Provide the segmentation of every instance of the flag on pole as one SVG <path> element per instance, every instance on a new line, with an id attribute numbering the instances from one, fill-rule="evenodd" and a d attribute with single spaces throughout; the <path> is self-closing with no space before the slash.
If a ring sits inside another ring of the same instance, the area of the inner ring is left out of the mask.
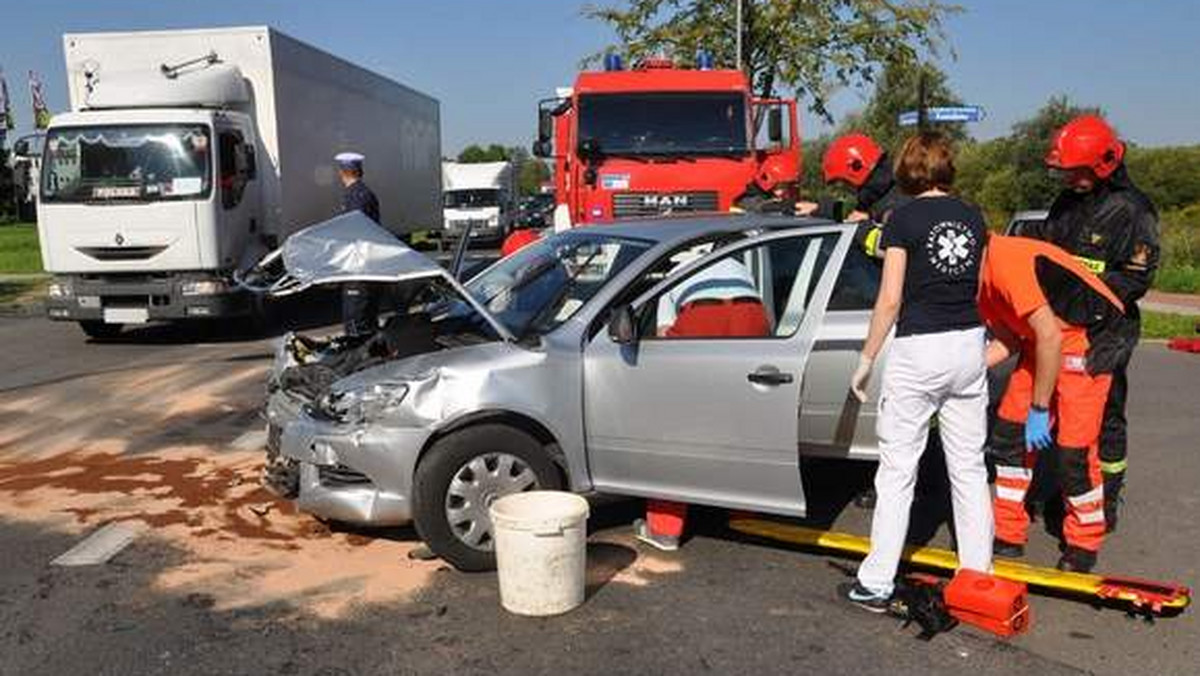
<path id="1" fill-rule="evenodd" d="M 15 121 L 12 114 L 11 105 L 6 79 L 4 77 L 3 70 L 0 68 L 0 136 L 3 136 L 6 131 L 14 129 Z"/>
<path id="2" fill-rule="evenodd" d="M 31 70 L 29 73 L 29 84 L 33 110 L 35 127 L 38 129 L 46 129 L 49 125 L 51 115 L 45 102 L 42 85 L 35 72 Z"/>

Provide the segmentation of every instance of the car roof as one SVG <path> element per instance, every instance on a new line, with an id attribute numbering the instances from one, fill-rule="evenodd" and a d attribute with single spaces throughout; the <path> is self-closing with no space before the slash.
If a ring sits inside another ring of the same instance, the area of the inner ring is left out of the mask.
<path id="1" fill-rule="evenodd" d="M 731 234 L 753 230 L 777 230 L 807 226 L 839 225 L 832 220 L 806 217 L 798 217 L 775 214 L 719 213 L 703 215 L 670 216 L 625 220 L 613 223 L 595 224 L 573 229 L 572 232 L 596 232 L 613 236 L 647 240 L 662 243 L 685 241 L 705 234 L 726 232 Z"/>

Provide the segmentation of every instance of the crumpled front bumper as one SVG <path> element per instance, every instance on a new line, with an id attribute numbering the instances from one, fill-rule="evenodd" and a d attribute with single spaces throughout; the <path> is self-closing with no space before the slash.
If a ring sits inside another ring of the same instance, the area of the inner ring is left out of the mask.
<path id="1" fill-rule="evenodd" d="M 345 425 L 316 418 L 301 407 L 290 411 L 285 395 L 273 396 L 268 406 L 269 438 L 278 438 L 278 454 L 299 463 L 298 495 L 295 500 L 298 509 L 323 518 L 354 524 L 377 526 L 403 525 L 411 521 L 411 486 L 418 456 L 431 432 L 425 429 L 384 427 L 376 422 L 369 425 Z"/>

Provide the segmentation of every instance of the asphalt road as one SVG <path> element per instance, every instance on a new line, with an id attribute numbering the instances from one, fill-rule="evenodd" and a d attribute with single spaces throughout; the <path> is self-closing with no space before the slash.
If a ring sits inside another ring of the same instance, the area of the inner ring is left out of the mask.
<path id="1" fill-rule="evenodd" d="M 559 618 L 522 619 L 499 609 L 494 575 L 466 574 L 404 558 L 415 542 L 411 531 L 333 531 L 260 495 L 253 484 L 254 452 L 238 451 L 239 438 L 258 427 L 254 412 L 272 339 L 149 327 L 116 344 L 88 343 L 75 327 L 29 318 L 0 320 L 0 588 L 0 674 L 55 674 L 690 673 L 1118 673 L 1195 674 L 1200 658 L 1200 627 L 1192 611 L 1151 624 L 1074 600 L 1037 596 L 1033 632 L 1006 643 L 963 627 L 926 643 L 914 639 L 916 629 L 845 606 L 833 595 L 853 561 L 733 536 L 717 510 L 701 513 L 694 537 L 675 555 L 647 554 L 630 542 L 627 525 L 638 505 L 624 501 L 595 507 L 589 556 L 589 599 L 582 608 Z M 1125 518 L 1100 560 L 1102 571 L 1194 583 L 1200 558 L 1200 455 L 1196 451 L 1200 358 L 1149 345 L 1135 357 L 1130 408 L 1132 475 Z M 870 473 L 861 465 L 823 461 L 805 466 L 816 519 L 847 531 L 866 533 L 870 515 L 848 504 Z M 55 568 L 47 563 L 104 523 L 145 513 L 151 528 L 107 564 L 85 568 Z M 943 500 L 928 490 L 913 528 L 917 539 L 945 544 Z M 1041 530 L 1034 531 L 1030 559 L 1052 565 L 1055 542 Z"/>

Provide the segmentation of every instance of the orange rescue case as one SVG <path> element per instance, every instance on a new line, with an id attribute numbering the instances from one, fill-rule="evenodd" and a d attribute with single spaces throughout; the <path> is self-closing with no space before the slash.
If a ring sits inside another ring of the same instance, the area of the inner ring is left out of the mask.
<path id="1" fill-rule="evenodd" d="M 1027 631 L 1032 623 L 1032 612 L 1029 606 L 1026 584 L 999 578 L 989 574 L 961 568 L 944 589 L 944 598 L 948 610 L 952 616 L 959 620 L 1000 636 L 1007 637 Z"/>

